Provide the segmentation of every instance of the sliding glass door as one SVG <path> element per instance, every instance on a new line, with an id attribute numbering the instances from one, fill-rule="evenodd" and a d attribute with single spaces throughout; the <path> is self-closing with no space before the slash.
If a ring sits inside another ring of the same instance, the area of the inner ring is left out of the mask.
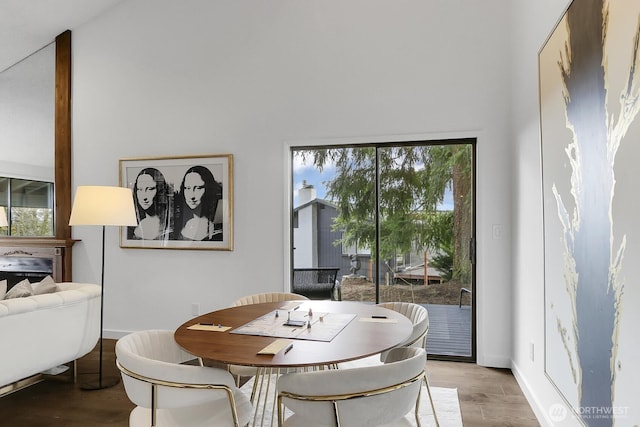
<path id="1" fill-rule="evenodd" d="M 333 297 L 337 299 L 375 303 L 391 301 L 405 301 L 424 305 L 429 310 L 430 322 L 427 349 L 430 354 L 446 358 L 475 359 L 474 328 L 475 311 L 474 296 L 474 162 L 475 140 L 428 141 L 330 147 L 297 147 L 292 149 L 292 269 L 337 269 L 336 288 Z"/>

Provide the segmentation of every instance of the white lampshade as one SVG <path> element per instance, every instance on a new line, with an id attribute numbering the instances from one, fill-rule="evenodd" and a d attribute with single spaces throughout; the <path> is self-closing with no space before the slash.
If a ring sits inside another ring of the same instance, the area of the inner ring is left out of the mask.
<path id="1" fill-rule="evenodd" d="M 7 217 L 6 212 L 4 207 L 0 206 L 0 227 L 7 227 L 8 225 Z"/>
<path id="2" fill-rule="evenodd" d="M 132 190 L 128 188 L 121 187 L 99 186 L 78 186 L 76 192 L 71 214 L 70 216 L 69 225 L 92 225 L 115 226 L 132 226 L 137 225 L 137 221 L 134 206 Z"/>

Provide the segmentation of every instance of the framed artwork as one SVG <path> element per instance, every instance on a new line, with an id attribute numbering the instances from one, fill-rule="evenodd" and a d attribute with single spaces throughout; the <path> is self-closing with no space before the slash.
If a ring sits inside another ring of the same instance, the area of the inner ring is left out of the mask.
<path id="1" fill-rule="evenodd" d="M 539 53 L 540 103 L 544 228 L 545 373 L 565 401 L 548 408 L 550 419 L 559 424 L 570 415 L 588 426 L 611 426 L 625 418 L 624 425 L 637 424 L 640 414 L 637 409 L 637 385 L 640 381 L 640 369 L 638 363 L 637 326 L 640 322 L 640 312 L 634 309 L 640 302 L 640 288 L 635 285 L 640 274 L 640 230 L 637 224 L 637 213 L 640 208 L 636 173 L 640 150 L 640 1 L 573 0 Z"/>
<path id="2" fill-rule="evenodd" d="M 172 157 L 128 158 L 119 160 L 120 186 L 132 188 L 138 225 L 130 227 L 121 227 L 120 246 L 127 248 L 233 250 L 233 159 L 232 154 Z"/>

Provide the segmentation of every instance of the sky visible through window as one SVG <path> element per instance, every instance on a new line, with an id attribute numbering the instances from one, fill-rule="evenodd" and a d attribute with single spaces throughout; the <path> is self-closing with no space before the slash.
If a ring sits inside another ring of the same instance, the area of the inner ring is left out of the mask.
<path id="1" fill-rule="evenodd" d="M 303 182 L 313 186 L 316 191 L 316 197 L 319 199 L 327 199 L 327 191 L 326 184 L 334 178 L 336 171 L 335 165 L 326 165 L 321 172 L 314 166 L 311 160 L 307 160 L 304 164 L 302 159 L 294 154 L 293 163 L 293 208 L 299 206 L 298 197 L 298 192 L 303 186 Z M 453 195 L 449 188 L 445 194 L 444 199 L 442 204 L 438 206 L 438 210 L 453 210 Z"/>

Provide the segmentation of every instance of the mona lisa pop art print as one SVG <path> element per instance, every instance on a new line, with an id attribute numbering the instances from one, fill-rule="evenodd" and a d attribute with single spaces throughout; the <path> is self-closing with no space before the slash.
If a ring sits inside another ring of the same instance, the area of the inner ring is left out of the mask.
<path id="1" fill-rule="evenodd" d="M 120 186 L 132 189 L 138 225 L 121 228 L 121 247 L 138 248 L 233 250 L 233 159 L 231 154 L 194 156 L 142 158 L 128 158 L 119 160 Z"/>

